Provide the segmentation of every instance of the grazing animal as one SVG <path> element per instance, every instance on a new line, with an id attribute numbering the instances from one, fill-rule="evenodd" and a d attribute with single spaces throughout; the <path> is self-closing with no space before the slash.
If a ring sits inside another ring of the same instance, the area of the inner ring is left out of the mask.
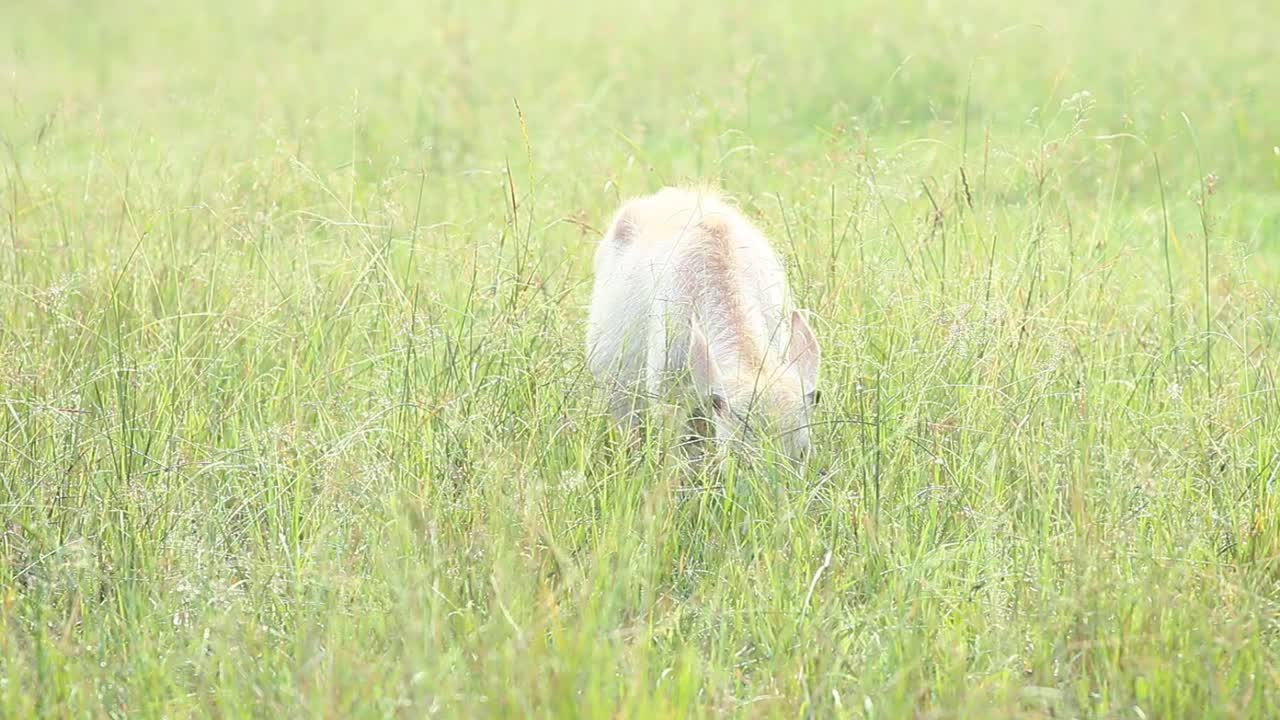
<path id="1" fill-rule="evenodd" d="M 741 213 L 712 191 L 666 187 L 654 195 L 628 201 L 618 211 L 597 250 L 594 262 L 594 285 L 587 330 L 588 363 L 592 373 L 608 392 L 613 418 L 632 429 L 656 401 L 668 400 L 687 411 L 689 428 L 698 437 L 756 445 L 770 441 L 798 462 L 809 454 L 811 413 L 818 400 L 819 344 L 803 312 L 792 308 L 783 266 L 765 237 Z"/>

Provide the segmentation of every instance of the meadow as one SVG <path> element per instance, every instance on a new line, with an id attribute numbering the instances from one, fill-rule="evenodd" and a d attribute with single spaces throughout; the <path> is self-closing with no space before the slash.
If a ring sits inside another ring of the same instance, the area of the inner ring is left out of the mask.
<path id="1" fill-rule="evenodd" d="M 0 6 L 0 717 L 450 717 L 1273 718 L 1280 712 L 1280 394 L 1280 15 L 1265 3 L 912 1 L 580 4 L 563 1 L 175 3 L 54 1 Z M 584 367 L 583 334 L 593 249 L 619 201 L 674 183 L 717 183 L 773 239 L 824 346 L 822 398 L 808 467 L 738 466 L 688 473 L 657 431 L 636 452 L 621 452 Z"/>

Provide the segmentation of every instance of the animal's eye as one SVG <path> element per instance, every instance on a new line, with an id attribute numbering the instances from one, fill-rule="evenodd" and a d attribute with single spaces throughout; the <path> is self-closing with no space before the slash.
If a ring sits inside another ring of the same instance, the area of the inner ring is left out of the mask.
<path id="1" fill-rule="evenodd" d="M 821 390 L 813 390 L 809 395 L 809 405 L 815 405 L 819 404 L 821 397 Z"/>
<path id="2" fill-rule="evenodd" d="M 727 411 L 728 405 L 724 396 L 718 393 L 712 393 L 710 398 L 712 407 L 717 413 L 723 413 Z"/>

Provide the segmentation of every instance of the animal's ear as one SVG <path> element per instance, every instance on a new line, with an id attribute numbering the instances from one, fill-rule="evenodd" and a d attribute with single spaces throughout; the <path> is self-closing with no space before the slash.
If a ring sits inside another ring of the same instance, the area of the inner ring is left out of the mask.
<path id="1" fill-rule="evenodd" d="M 806 319 L 804 313 L 799 310 L 793 310 L 791 317 L 791 336 L 787 351 L 788 360 L 796 369 L 800 376 L 806 394 L 814 392 L 817 388 L 821 352 L 818 341 Z"/>
<path id="2" fill-rule="evenodd" d="M 696 317 L 691 319 L 689 353 L 689 367 L 698 395 L 704 399 L 717 393 L 720 384 L 719 371 L 707 339 L 700 327 Z"/>
<path id="3" fill-rule="evenodd" d="M 632 216 L 629 206 L 624 206 L 617 213 L 610 231 L 613 244 L 619 248 L 625 248 L 635 239 L 636 231 L 636 224 Z"/>

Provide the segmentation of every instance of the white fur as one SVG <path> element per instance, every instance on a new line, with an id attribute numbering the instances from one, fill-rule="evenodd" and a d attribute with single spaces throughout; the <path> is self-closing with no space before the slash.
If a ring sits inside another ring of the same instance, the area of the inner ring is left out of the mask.
<path id="1" fill-rule="evenodd" d="M 668 399 L 691 411 L 712 410 L 718 439 L 744 438 L 753 418 L 772 421 L 790 455 L 803 456 L 808 450 L 808 418 L 817 381 L 819 346 L 802 314 L 793 311 L 782 264 L 766 239 L 741 213 L 710 191 L 667 188 L 651 196 L 628 201 L 618 212 L 595 254 L 595 281 L 587 330 L 588 367 L 608 392 L 614 417 L 627 424 L 637 421 L 656 400 Z"/>

